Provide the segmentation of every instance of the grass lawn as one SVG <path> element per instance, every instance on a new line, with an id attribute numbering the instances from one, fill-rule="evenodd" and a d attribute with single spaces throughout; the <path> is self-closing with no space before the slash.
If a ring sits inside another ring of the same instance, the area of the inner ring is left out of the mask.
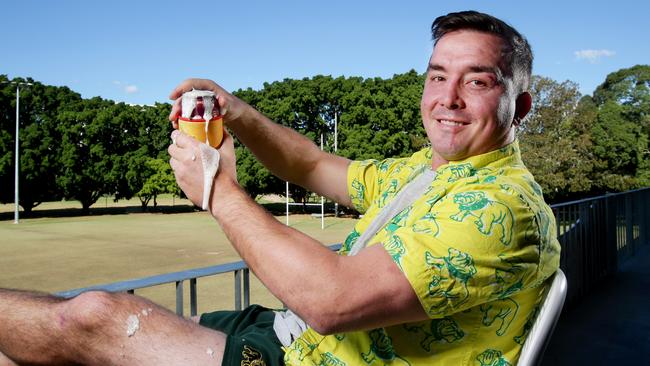
<path id="1" fill-rule="evenodd" d="M 49 217 L 48 213 L 70 210 L 76 204 L 61 202 L 43 204 L 35 209 L 37 218 L 22 219 L 18 225 L 13 224 L 13 205 L 0 205 L 0 213 L 4 214 L 0 224 L 0 287 L 26 289 L 53 292 L 208 266 L 240 260 L 216 222 L 207 213 L 199 212 L 161 213 L 133 213 L 139 205 L 137 199 L 127 204 L 100 200 L 89 216 Z M 199 312 L 234 308 L 233 274 L 228 274 L 198 279 Z M 291 215 L 291 226 L 310 235 L 325 244 L 342 242 L 354 225 L 354 219 L 325 217 L 325 229 L 321 231 L 320 220 L 307 215 Z M 175 306 L 175 290 L 172 284 L 141 290 L 135 292 L 173 310 Z M 251 282 L 251 302 L 273 307 L 281 305 L 252 275 Z M 126 207 L 127 214 L 102 214 L 101 205 L 112 206 L 119 213 Z M 186 301 L 185 310 L 189 309 L 189 283 L 185 283 Z M 171 205 L 171 197 L 159 199 L 159 205 Z M 175 198 L 175 205 L 187 203 Z M 279 218 L 284 224 L 284 215 Z"/>

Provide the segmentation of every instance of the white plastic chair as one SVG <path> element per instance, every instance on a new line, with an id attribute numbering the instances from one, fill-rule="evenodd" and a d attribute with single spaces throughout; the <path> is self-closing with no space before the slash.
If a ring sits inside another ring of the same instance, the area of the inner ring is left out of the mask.
<path id="1" fill-rule="evenodd" d="M 541 364 L 542 358 L 561 313 L 567 293 L 567 282 L 566 277 L 562 271 L 558 269 L 554 276 L 552 283 L 550 287 L 531 330 L 522 348 L 521 354 L 519 359 L 518 366 L 535 366 Z"/>

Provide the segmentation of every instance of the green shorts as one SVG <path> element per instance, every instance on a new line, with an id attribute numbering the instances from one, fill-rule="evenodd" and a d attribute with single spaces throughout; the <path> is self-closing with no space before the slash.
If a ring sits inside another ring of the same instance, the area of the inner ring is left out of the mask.
<path id="1" fill-rule="evenodd" d="M 225 333 L 227 337 L 224 353 L 223 366 L 283 366 L 284 350 L 274 331 L 273 326 L 275 314 L 272 310 L 258 305 L 252 305 L 241 311 L 220 311 L 202 314 L 200 318 L 200 325 Z"/>

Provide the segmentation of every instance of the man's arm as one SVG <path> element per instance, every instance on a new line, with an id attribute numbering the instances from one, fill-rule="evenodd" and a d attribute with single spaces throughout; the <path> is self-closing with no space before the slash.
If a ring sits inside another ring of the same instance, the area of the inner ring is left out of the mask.
<path id="1" fill-rule="evenodd" d="M 275 175 L 282 179 L 298 185 L 341 204 L 350 207 L 351 203 L 347 190 L 347 169 L 350 161 L 345 158 L 321 151 L 311 140 L 291 129 L 275 123 L 241 100 L 229 93 L 212 81 L 199 79 L 188 79 L 179 85 L 170 95 L 170 99 L 178 99 L 183 92 L 195 89 L 211 90 L 215 92 L 226 125 L 249 150 L 255 155 L 257 159 Z M 169 118 L 174 122 L 180 113 L 180 100 L 176 100 Z"/>
<path id="2" fill-rule="evenodd" d="M 226 135 L 223 145 L 220 149 L 221 161 L 211 197 L 211 212 L 221 226 L 236 250 L 267 288 L 318 332 L 326 334 L 352 330 L 367 329 L 426 319 L 426 315 L 407 279 L 381 245 L 372 246 L 351 257 L 339 256 L 312 238 L 292 228 L 285 226 L 249 198 L 237 183 L 232 138 Z M 181 188 L 193 202 L 200 202 L 202 195 L 201 188 L 201 161 L 191 161 L 192 154 L 197 154 L 198 142 L 174 131 L 173 135 L 177 145 L 170 145 L 171 163 Z"/>

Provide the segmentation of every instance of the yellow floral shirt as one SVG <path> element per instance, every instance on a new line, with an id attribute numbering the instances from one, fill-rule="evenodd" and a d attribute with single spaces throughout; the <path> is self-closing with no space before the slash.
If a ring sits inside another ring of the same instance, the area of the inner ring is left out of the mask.
<path id="1" fill-rule="evenodd" d="M 532 325 L 550 277 L 559 266 L 560 247 L 556 237 L 556 226 L 552 211 L 545 203 L 540 188 L 522 162 L 517 141 L 498 150 L 441 166 L 436 170 L 437 176 L 425 194 L 389 221 L 368 243 L 383 245 L 411 284 L 430 320 L 371 330 L 323 336 L 310 329 L 286 349 L 285 362 L 289 365 L 480 365 L 515 365 L 522 345 Z M 341 253 L 345 255 L 373 219 L 394 197 L 401 188 L 423 170 L 431 166 L 431 148 L 426 148 L 408 158 L 353 162 L 348 171 L 348 190 L 354 206 L 364 214 L 344 243 Z"/>

